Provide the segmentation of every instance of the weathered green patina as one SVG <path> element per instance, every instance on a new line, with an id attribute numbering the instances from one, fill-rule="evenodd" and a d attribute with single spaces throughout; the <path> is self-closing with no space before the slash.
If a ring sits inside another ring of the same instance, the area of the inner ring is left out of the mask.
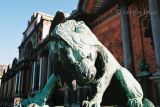
<path id="1" fill-rule="evenodd" d="M 45 103 L 45 99 L 47 100 L 54 89 L 55 85 L 58 80 L 57 78 L 62 78 L 66 82 L 69 87 L 72 86 L 72 81 L 75 80 L 78 85 L 83 86 L 90 86 L 92 89 L 92 93 L 90 97 L 87 101 L 83 101 L 83 107 L 100 107 L 103 95 L 106 90 L 110 84 L 113 77 L 119 81 L 117 83 L 124 92 L 127 97 L 127 102 L 126 107 L 155 107 L 149 100 L 143 99 L 143 92 L 141 86 L 128 70 L 121 66 L 107 48 L 102 45 L 88 27 L 82 21 L 78 22 L 73 20 L 69 20 L 64 23 L 57 25 L 51 34 L 54 38 L 49 44 L 49 54 L 51 55 L 55 70 L 54 72 L 45 86 L 40 92 L 36 94 L 34 98 L 28 99 L 23 101 L 24 103 L 28 101 L 30 103 L 35 103 L 41 106 Z"/>
<path id="2" fill-rule="evenodd" d="M 27 107 L 29 104 L 34 103 L 38 105 L 43 107 L 45 104 L 47 100 L 50 96 L 55 87 L 56 84 L 60 86 L 61 88 L 62 86 L 62 84 L 61 84 L 59 75 L 52 74 L 48 80 L 46 84 L 42 90 L 37 93 L 36 94 L 34 97 L 35 98 L 30 98 L 23 100 L 22 105 L 25 107 Z"/>

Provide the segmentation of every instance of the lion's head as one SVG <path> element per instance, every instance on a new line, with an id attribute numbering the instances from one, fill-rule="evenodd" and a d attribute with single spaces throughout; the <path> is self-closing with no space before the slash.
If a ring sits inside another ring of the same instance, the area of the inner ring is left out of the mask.
<path id="1" fill-rule="evenodd" d="M 77 81 L 77 83 L 86 84 L 91 83 L 100 77 L 103 73 L 103 67 L 104 65 L 103 60 L 103 56 L 100 51 L 100 48 L 98 48 L 102 45 L 100 43 L 95 36 L 86 25 L 82 21 L 78 22 L 77 22 L 73 20 L 70 20 L 62 24 L 57 25 L 57 26 L 52 33 L 52 37 L 53 35 L 55 39 L 55 44 L 51 45 L 54 46 L 51 48 L 52 52 L 50 53 L 58 53 L 59 58 L 56 60 L 58 60 L 62 63 L 64 71 L 71 75 L 72 79 L 76 79 Z"/>

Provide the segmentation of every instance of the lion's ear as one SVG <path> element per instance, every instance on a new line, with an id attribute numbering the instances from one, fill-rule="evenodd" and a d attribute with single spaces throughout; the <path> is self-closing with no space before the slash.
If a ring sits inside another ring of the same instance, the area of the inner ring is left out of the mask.
<path id="1" fill-rule="evenodd" d="M 105 52 L 101 47 L 99 47 L 97 53 L 96 61 L 95 62 L 95 66 L 97 70 L 96 79 L 98 79 L 102 77 L 105 71 L 105 67 L 108 60 L 107 54 Z"/>

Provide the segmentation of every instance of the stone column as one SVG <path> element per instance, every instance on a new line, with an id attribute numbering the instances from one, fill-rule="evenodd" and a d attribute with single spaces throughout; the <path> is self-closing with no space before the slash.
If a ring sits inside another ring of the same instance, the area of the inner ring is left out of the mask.
<path id="1" fill-rule="evenodd" d="M 6 84 L 4 80 L 4 83 L 3 90 L 2 97 L 4 97 L 5 90 L 5 86 Z"/>
<path id="2" fill-rule="evenodd" d="M 160 11 L 158 5 L 158 0 L 149 0 L 149 9 L 150 13 L 151 21 L 152 32 L 154 45 L 156 57 L 157 67 L 157 71 L 159 71 L 160 73 Z"/>
<path id="3" fill-rule="evenodd" d="M 0 90 L 1 88 L 2 76 L 0 74 Z"/>
<path id="4" fill-rule="evenodd" d="M 8 84 L 6 80 L 5 82 L 4 93 L 3 97 L 7 96 L 7 84 Z"/>
<path id="5" fill-rule="evenodd" d="M 4 89 L 4 85 L 5 85 L 3 81 L 3 86 L 1 92 L 1 97 L 3 97 Z"/>
<path id="6" fill-rule="evenodd" d="M 17 73 L 15 76 L 15 83 L 14 92 L 16 95 L 17 85 Z"/>
<path id="7" fill-rule="evenodd" d="M 33 68 L 32 81 L 32 91 L 34 91 L 34 87 L 35 79 L 35 68 L 36 64 L 35 60 L 33 64 Z"/>
<path id="8" fill-rule="evenodd" d="M 133 53 L 132 42 L 131 37 L 130 24 L 129 15 L 127 13 L 127 5 L 123 2 L 121 2 L 119 6 L 120 6 L 120 11 L 121 23 L 122 39 L 123 44 L 124 60 L 124 64 L 125 68 L 127 68 L 132 74 L 136 74 L 134 72 L 134 68 Z"/>
<path id="9" fill-rule="evenodd" d="M 23 81 L 24 77 L 24 71 L 22 69 L 21 74 L 21 82 L 20 87 L 20 91 L 23 95 L 23 83 L 24 79 Z"/>
<path id="10" fill-rule="evenodd" d="M 8 96 L 8 94 L 9 82 L 10 81 L 6 80 L 7 84 L 6 91 L 6 96 Z"/>
<path id="11" fill-rule="evenodd" d="M 34 67 L 33 69 L 34 65 L 34 62 L 32 61 L 30 74 L 30 78 L 28 79 L 30 79 L 30 83 L 29 92 L 33 93 L 32 92 L 32 88 L 33 80 L 33 71 Z"/>
<path id="12" fill-rule="evenodd" d="M 19 79 L 19 73 L 17 73 L 16 76 L 16 82 L 15 93 L 17 94 L 18 93 L 18 89 Z"/>
<path id="13" fill-rule="evenodd" d="M 0 97 L 2 97 L 3 90 L 3 86 L 4 86 L 2 81 L 0 91 Z"/>
<path id="14" fill-rule="evenodd" d="M 41 84 L 43 85 L 41 85 L 43 88 L 46 83 L 47 79 L 47 64 L 48 60 L 47 60 L 46 56 L 43 56 L 42 67 L 42 75 Z"/>
<path id="15" fill-rule="evenodd" d="M 48 55 L 48 69 L 47 74 L 47 78 L 48 80 L 51 75 L 51 58 L 49 54 Z"/>
<path id="16" fill-rule="evenodd" d="M 41 89 L 43 87 L 44 77 L 44 60 L 45 62 L 44 57 L 42 57 L 42 58 L 41 71 Z"/>
<path id="17" fill-rule="evenodd" d="M 21 79 L 21 71 L 19 71 L 19 77 L 18 82 L 19 80 L 18 85 L 18 95 L 20 93 L 20 89 Z"/>
<path id="18" fill-rule="evenodd" d="M 4 89 L 4 81 L 3 83 L 1 93 L 2 98 L 3 97 Z"/>
<path id="19" fill-rule="evenodd" d="M 39 86 L 38 84 L 39 88 L 40 91 L 41 88 L 41 81 L 42 77 L 41 79 L 42 75 L 42 63 L 43 59 L 41 57 L 40 60 L 40 66 L 39 79 Z"/>
<path id="20" fill-rule="evenodd" d="M 9 98 L 11 87 L 11 85 L 10 80 L 12 79 L 8 79 L 8 84 L 7 91 L 7 95 Z"/>
<path id="21" fill-rule="evenodd" d="M 3 86 L 2 93 L 2 97 L 3 97 L 5 89 L 5 82 L 3 82 Z"/>
<path id="22" fill-rule="evenodd" d="M 11 80 L 11 96 L 15 95 L 13 94 L 14 88 L 14 79 L 13 78 L 15 77 L 12 77 Z"/>
<path id="23" fill-rule="evenodd" d="M 6 97 L 8 93 L 7 88 L 8 90 L 8 80 L 6 80 L 6 84 L 5 91 L 5 95 Z"/>
<path id="24" fill-rule="evenodd" d="M 12 84 L 13 86 L 12 82 L 12 78 L 10 78 L 10 85 L 9 96 L 13 95 L 12 94 Z"/>

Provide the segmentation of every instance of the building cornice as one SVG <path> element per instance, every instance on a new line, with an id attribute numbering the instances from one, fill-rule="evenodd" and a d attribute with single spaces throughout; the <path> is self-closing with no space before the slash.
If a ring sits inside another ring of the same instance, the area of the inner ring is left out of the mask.
<path id="1" fill-rule="evenodd" d="M 54 17 L 45 13 L 40 12 L 36 12 L 38 13 L 32 15 L 31 20 L 31 21 L 28 25 L 28 26 L 24 32 L 23 33 L 24 36 L 22 41 L 19 47 L 17 48 L 19 48 L 24 45 L 25 42 L 31 37 L 33 33 L 41 23 L 41 22 L 45 20 L 48 21 L 52 21 Z M 28 35 L 27 33 L 28 31 Z M 32 31 L 29 31 L 30 30 Z"/>

